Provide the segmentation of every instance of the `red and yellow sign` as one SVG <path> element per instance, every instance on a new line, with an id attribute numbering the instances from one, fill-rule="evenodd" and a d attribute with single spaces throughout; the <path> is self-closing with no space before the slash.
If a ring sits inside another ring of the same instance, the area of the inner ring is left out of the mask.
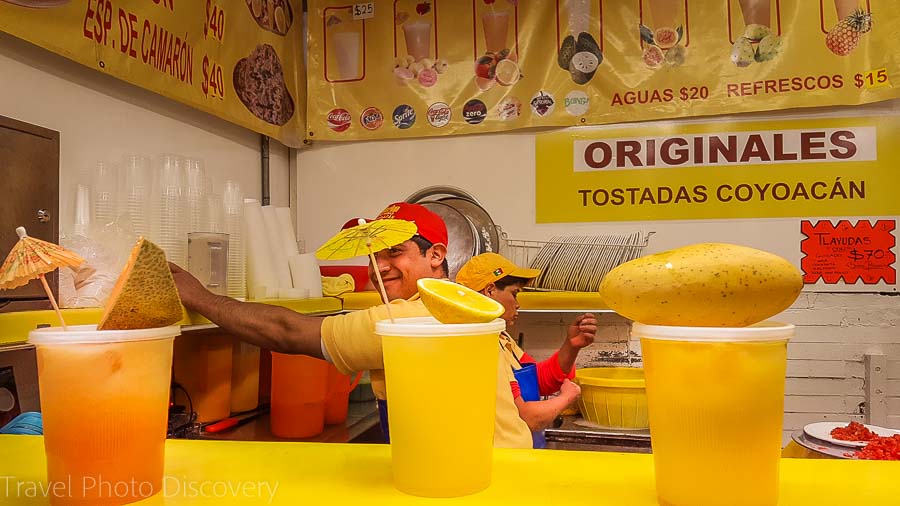
<path id="1" fill-rule="evenodd" d="M 900 184 L 900 174 L 891 168 L 900 165 L 900 116 L 875 116 L 864 118 L 826 118 L 756 122 L 726 122 L 699 124 L 643 125 L 619 129 L 579 129 L 537 135 L 536 142 L 536 218 L 538 223 L 848 216 L 900 216 L 900 199 L 896 199 L 896 189 Z"/>
<path id="2" fill-rule="evenodd" d="M 801 241 L 801 250 L 804 256 L 801 261 L 805 283 L 810 284 L 822 280 L 828 285 L 840 283 L 855 284 L 860 280 L 867 285 L 876 284 L 883 281 L 888 284 L 896 284 L 896 271 L 893 265 L 896 259 L 893 249 L 897 242 L 892 232 L 896 227 L 896 220 L 880 220 L 873 222 L 864 219 L 852 224 L 849 220 L 841 220 L 836 225 L 829 221 L 812 222 L 804 219 L 801 223 L 801 232 L 807 237 Z"/>
<path id="3" fill-rule="evenodd" d="M 574 126 L 794 108 L 868 103 L 900 97 L 893 83 L 900 80 L 900 53 L 894 49 L 900 28 L 900 2 L 869 0 L 594 0 L 521 1 L 509 0 L 382 0 L 360 3 L 329 0 L 309 1 L 309 136 L 314 139 L 337 140 L 416 137 L 489 132 L 531 127 Z"/>
<path id="4" fill-rule="evenodd" d="M 277 139 L 290 146 L 299 146 L 303 142 L 305 119 L 305 80 L 302 55 L 303 35 L 301 2 L 293 0 L 0 0 L 0 30 L 41 46 L 90 67 Z"/>

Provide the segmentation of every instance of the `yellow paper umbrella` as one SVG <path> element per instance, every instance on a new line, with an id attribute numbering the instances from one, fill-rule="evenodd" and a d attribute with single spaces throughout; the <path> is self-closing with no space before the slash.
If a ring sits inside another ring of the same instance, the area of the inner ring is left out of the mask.
<path id="1" fill-rule="evenodd" d="M 316 252 L 316 258 L 323 260 L 338 260 L 367 255 L 372 263 L 384 302 L 388 301 L 385 288 L 373 252 L 389 248 L 405 242 L 415 235 L 417 231 L 416 225 L 410 221 L 391 219 L 383 219 L 367 222 L 363 219 L 359 219 L 359 225 L 343 230 L 325 243 Z M 389 318 L 394 321 L 389 303 L 387 306 Z"/>
<path id="2" fill-rule="evenodd" d="M 66 326 L 61 313 L 44 275 L 60 267 L 67 266 L 79 266 L 84 260 L 80 256 L 58 245 L 28 236 L 24 227 L 18 227 L 16 231 L 20 239 L 13 247 L 0 269 L 0 290 L 12 289 L 26 284 L 33 279 L 40 279 L 64 330 Z"/>

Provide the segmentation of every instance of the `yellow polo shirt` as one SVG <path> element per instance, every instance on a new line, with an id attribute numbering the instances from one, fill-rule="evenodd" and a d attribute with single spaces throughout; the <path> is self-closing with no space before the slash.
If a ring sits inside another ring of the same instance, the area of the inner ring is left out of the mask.
<path id="1" fill-rule="evenodd" d="M 321 329 L 322 342 L 333 364 L 344 374 L 364 370 L 370 370 L 373 390 L 378 398 L 385 399 L 384 370 L 381 339 L 375 333 L 375 322 L 388 319 L 387 305 L 380 305 L 366 310 L 324 318 Z M 532 448 L 532 438 L 528 426 L 519 416 L 510 387 L 510 381 L 514 381 L 514 376 L 508 362 L 501 353 L 498 360 L 494 446 L 509 448 Z M 391 312 L 395 318 L 431 316 L 416 294 L 408 300 L 391 300 Z"/>

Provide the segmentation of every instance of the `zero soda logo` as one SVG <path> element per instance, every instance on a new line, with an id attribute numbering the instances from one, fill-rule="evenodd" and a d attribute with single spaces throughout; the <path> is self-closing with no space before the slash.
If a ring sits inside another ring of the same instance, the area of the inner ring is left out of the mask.
<path id="1" fill-rule="evenodd" d="M 471 99 L 463 106 L 463 117 L 468 124 L 476 125 L 484 121 L 487 116 L 487 107 L 481 100 L 475 99 Z"/>

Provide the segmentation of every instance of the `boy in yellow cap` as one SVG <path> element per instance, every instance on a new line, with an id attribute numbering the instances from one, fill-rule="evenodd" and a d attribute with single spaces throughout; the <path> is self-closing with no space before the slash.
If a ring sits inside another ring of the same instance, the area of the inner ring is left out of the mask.
<path id="1" fill-rule="evenodd" d="M 527 401 L 523 399 L 522 393 L 514 374 L 510 374 L 510 385 L 519 415 L 527 424 L 532 431 L 540 431 L 550 426 L 555 418 L 580 395 L 580 388 L 570 380 L 574 378 L 575 362 L 578 352 L 583 348 L 593 343 L 597 327 L 597 319 L 589 313 L 578 316 L 568 328 L 567 337 L 558 351 L 545 361 L 538 362 L 522 350 L 507 332 L 518 317 L 517 294 L 540 274 L 540 270 L 522 268 L 497 253 L 483 253 L 470 259 L 458 272 L 456 282 L 479 292 L 500 302 L 506 308 L 503 317 L 507 323 L 507 330 L 500 334 L 501 355 L 506 359 L 511 373 L 530 363 L 536 364 L 538 388 L 542 397 L 559 391 L 561 395 L 542 401 Z"/>

